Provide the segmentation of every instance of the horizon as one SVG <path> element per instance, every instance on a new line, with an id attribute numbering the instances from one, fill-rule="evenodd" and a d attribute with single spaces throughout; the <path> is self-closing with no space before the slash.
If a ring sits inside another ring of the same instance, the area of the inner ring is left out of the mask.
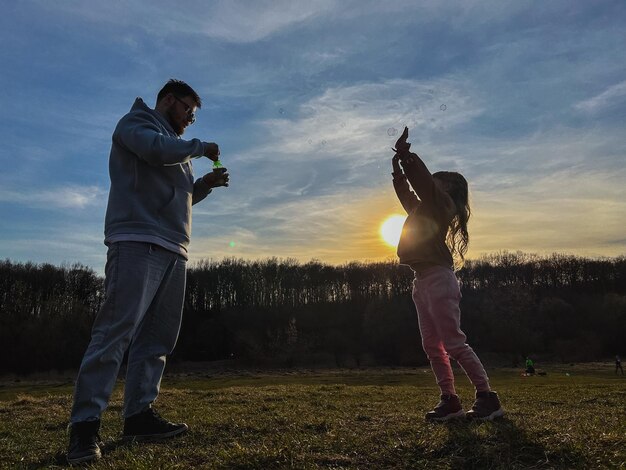
<path id="1" fill-rule="evenodd" d="M 431 171 L 461 171 L 469 181 L 471 202 L 469 259 L 504 251 L 541 255 L 563 253 L 586 258 L 614 258 L 626 255 L 626 137 L 626 62 L 624 58 L 626 3 L 606 0 L 589 4 L 560 1 L 529 6 L 512 1 L 478 0 L 472 2 L 399 0 L 389 3 L 327 0 L 261 3 L 247 1 L 192 3 L 173 13 L 166 2 L 141 0 L 130 6 L 69 1 L 54 5 L 40 0 L 30 0 L 5 6 L 0 20 L 4 71 L 0 77 L 3 93 L 0 160 L 0 259 L 39 264 L 80 263 L 102 274 L 106 258 L 103 229 L 108 192 L 108 159 L 112 130 L 138 96 L 153 108 L 157 93 L 169 78 L 183 79 L 199 93 L 204 105 L 182 138 L 217 142 L 231 177 L 230 188 L 218 188 L 194 209 L 189 264 L 205 259 L 295 259 L 304 264 L 313 259 L 336 266 L 351 262 L 383 262 L 395 260 L 395 249 L 380 236 L 381 224 L 403 211 L 391 186 L 391 148 L 405 124 L 410 128 L 409 141 Z M 207 158 L 193 161 L 196 178 L 212 169 Z"/>
<path id="2" fill-rule="evenodd" d="M 187 266 L 188 270 L 202 269 L 204 263 L 219 265 L 220 263 L 237 262 L 246 264 L 275 262 L 279 264 L 292 264 L 298 267 L 302 267 L 308 264 L 317 264 L 329 267 L 338 268 L 354 265 L 368 266 L 378 264 L 397 264 L 410 269 L 409 265 L 400 265 L 398 258 L 392 258 L 373 260 L 350 260 L 340 263 L 331 263 L 313 258 L 306 260 L 273 256 L 272 257 L 260 258 L 223 257 L 219 259 L 215 258 L 201 258 L 189 262 Z M 620 261 L 626 258 L 626 253 L 614 256 L 603 256 L 591 257 L 562 252 L 556 252 L 544 254 L 505 250 L 491 253 L 482 253 L 478 258 L 465 258 L 465 263 L 477 263 L 484 262 L 488 264 L 495 258 L 508 255 L 524 257 L 523 264 L 529 261 L 549 261 L 555 258 L 574 258 L 580 261 L 595 261 L 599 262 L 606 261 Z M 57 263 L 41 262 L 35 262 L 31 260 L 19 261 L 5 258 L 0 260 L 1 264 L 7 262 L 15 266 L 21 265 L 23 266 L 30 265 L 40 268 L 46 265 L 59 269 L 79 269 L 86 268 L 93 271 L 100 277 L 105 273 L 78 261 L 72 263 L 66 262 Z M 466 267 L 464 265 L 459 271 Z"/>

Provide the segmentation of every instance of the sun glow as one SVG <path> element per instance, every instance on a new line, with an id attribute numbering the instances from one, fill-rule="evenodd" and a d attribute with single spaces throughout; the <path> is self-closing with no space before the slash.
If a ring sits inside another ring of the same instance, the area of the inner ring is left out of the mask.
<path id="1" fill-rule="evenodd" d="M 402 230 L 403 225 L 406 217 L 401 215 L 392 215 L 385 220 L 381 225 L 380 230 L 380 234 L 382 238 L 388 245 L 393 246 L 397 246 L 399 241 Z"/>

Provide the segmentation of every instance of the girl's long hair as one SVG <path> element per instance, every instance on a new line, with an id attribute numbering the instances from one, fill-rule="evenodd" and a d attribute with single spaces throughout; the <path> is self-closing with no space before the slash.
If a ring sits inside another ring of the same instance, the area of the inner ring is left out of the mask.
<path id="1" fill-rule="evenodd" d="M 450 224 L 446 237 L 446 243 L 453 257 L 455 269 L 460 269 L 464 263 L 464 258 L 468 248 L 469 242 L 469 235 L 467 226 L 471 213 L 469 202 L 469 197 L 468 184 L 465 178 L 459 173 L 455 172 L 441 171 L 433 174 L 433 177 L 448 183 L 447 193 L 452 199 L 456 208 L 455 215 Z"/>

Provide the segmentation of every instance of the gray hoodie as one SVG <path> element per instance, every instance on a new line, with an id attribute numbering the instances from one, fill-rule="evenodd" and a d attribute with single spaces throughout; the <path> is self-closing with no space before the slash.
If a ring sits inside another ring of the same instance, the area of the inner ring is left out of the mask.
<path id="1" fill-rule="evenodd" d="M 105 244 L 121 241 L 141 241 L 153 243 L 186 256 L 191 232 L 191 206 L 205 198 L 212 191 L 201 178 L 194 182 L 191 158 L 204 154 L 204 143 L 198 139 L 188 141 L 180 139 L 164 117 L 158 112 L 148 107 L 141 98 L 137 98 L 129 113 L 120 119 L 113 134 L 109 165 L 111 184 L 105 221 Z"/>

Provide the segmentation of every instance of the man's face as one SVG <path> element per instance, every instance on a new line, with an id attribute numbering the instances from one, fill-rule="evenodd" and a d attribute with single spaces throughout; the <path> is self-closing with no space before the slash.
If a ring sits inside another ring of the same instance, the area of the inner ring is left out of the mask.
<path id="1" fill-rule="evenodd" d="M 165 111 L 166 117 L 168 121 L 174 130 L 179 136 L 183 135 L 187 126 L 194 122 L 195 118 L 195 114 L 197 107 L 191 96 L 187 96 L 179 98 L 172 94 L 171 95 L 171 103 Z"/>

